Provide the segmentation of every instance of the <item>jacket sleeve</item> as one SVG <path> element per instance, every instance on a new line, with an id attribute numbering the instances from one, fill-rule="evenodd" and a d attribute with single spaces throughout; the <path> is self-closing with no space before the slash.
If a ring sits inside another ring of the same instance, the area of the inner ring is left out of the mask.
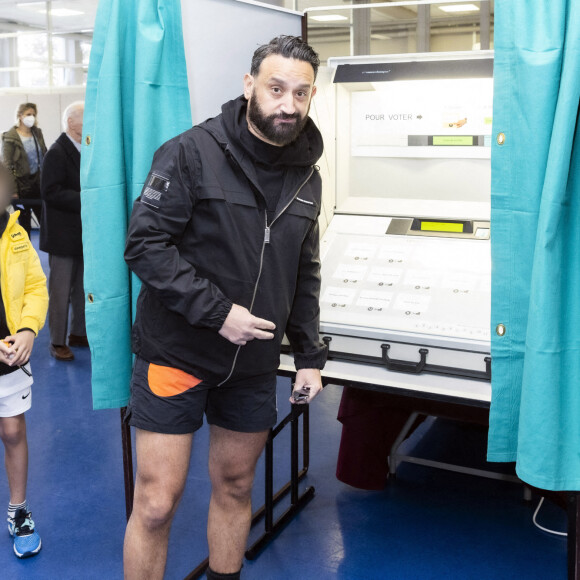
<path id="1" fill-rule="evenodd" d="M 37 334 L 44 325 L 46 318 L 49 298 L 46 283 L 46 278 L 41 265 L 40 260 L 35 250 L 31 247 L 29 255 L 29 259 L 25 283 L 23 306 L 19 329 L 28 328 Z"/>
<path id="2" fill-rule="evenodd" d="M 2 141 L 2 152 L 3 162 L 12 174 L 12 182 L 10 185 L 13 194 L 17 194 L 17 184 L 15 175 L 14 162 L 14 145 L 10 140 L 4 139 Z"/>
<path id="3" fill-rule="evenodd" d="M 327 347 L 319 341 L 319 322 L 320 314 L 319 299 L 321 282 L 320 271 L 319 239 L 320 235 L 318 220 L 312 226 L 308 235 L 302 245 L 297 285 L 292 308 L 286 329 L 286 334 L 291 344 L 294 354 L 295 366 L 297 370 L 304 368 L 324 368 L 327 355 Z"/>
<path id="4" fill-rule="evenodd" d="M 81 210 L 81 199 L 80 192 L 69 187 L 70 178 L 67 171 L 68 161 L 66 157 L 59 149 L 53 147 L 45 154 L 41 175 L 41 195 L 44 202 L 48 205 L 65 212 L 80 214 Z"/>
<path id="5" fill-rule="evenodd" d="M 14 145 L 12 141 L 8 138 L 3 135 L 2 140 L 2 150 L 3 162 L 12 172 L 14 164 Z"/>
<path id="6" fill-rule="evenodd" d="M 162 146 L 154 155 L 152 167 L 140 196 L 135 202 L 129 225 L 125 253 L 125 259 L 130 268 L 166 308 L 184 316 L 190 325 L 220 330 L 233 304 L 214 283 L 205 278 L 197 276 L 195 267 L 181 257 L 178 245 L 191 218 L 195 203 L 195 176 L 199 166 L 196 151 L 188 144 L 187 151 L 177 137 Z"/>

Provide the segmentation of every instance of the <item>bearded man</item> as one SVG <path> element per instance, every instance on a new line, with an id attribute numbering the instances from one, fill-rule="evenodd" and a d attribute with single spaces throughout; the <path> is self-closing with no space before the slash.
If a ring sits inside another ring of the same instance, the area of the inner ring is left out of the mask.
<path id="1" fill-rule="evenodd" d="M 251 492 L 256 464 L 277 417 L 276 380 L 281 341 L 285 332 L 294 350 L 297 373 L 294 391 L 303 395 L 297 404 L 309 403 L 322 389 L 320 372 L 326 360 L 326 350 L 319 340 L 319 305 L 320 275 L 318 218 L 321 206 L 321 181 L 315 164 L 324 150 L 321 135 L 308 115 L 320 59 L 313 49 L 298 37 L 280 36 L 255 51 L 250 72 L 244 76 L 244 95 L 224 105 L 220 114 L 164 144 L 156 153 L 141 196 L 136 200 L 129 227 L 125 257 L 129 266 L 143 282 L 133 332 L 133 350 L 136 355 L 127 420 L 136 428 L 137 472 L 133 513 L 127 527 L 124 551 L 125 577 L 129 579 L 161 579 L 164 572 L 170 526 L 186 482 L 194 432 L 202 426 L 204 413 L 210 427 L 209 471 L 212 487 L 207 530 L 210 555 L 208 579 L 239 579 L 251 521 Z"/>

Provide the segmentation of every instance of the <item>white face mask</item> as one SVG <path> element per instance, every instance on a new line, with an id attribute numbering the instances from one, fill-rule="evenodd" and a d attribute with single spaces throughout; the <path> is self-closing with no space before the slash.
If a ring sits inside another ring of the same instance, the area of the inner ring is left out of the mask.
<path id="1" fill-rule="evenodd" d="M 28 115 L 22 118 L 23 123 L 26 127 L 30 128 L 34 126 L 36 119 L 34 115 Z"/>

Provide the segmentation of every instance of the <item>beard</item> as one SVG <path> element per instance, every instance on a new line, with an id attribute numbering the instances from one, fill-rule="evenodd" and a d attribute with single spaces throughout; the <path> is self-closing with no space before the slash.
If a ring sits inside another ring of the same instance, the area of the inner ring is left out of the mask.
<path id="1" fill-rule="evenodd" d="M 254 90 L 251 98 L 248 103 L 248 117 L 250 121 L 254 126 L 265 138 L 279 146 L 284 146 L 290 144 L 297 138 L 304 128 L 308 120 L 308 113 L 302 118 L 298 112 L 293 114 L 281 113 L 266 116 L 261 107 Z M 293 120 L 293 122 L 281 123 L 276 123 L 276 120 Z"/>

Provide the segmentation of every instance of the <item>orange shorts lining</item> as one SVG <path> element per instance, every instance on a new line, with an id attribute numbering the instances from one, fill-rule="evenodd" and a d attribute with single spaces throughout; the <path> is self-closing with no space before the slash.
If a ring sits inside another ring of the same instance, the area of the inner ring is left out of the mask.
<path id="1" fill-rule="evenodd" d="M 156 395 L 162 397 L 168 397 L 180 394 L 198 385 L 203 381 L 185 372 L 175 368 L 157 365 L 150 362 L 148 372 L 148 381 L 151 391 Z"/>

